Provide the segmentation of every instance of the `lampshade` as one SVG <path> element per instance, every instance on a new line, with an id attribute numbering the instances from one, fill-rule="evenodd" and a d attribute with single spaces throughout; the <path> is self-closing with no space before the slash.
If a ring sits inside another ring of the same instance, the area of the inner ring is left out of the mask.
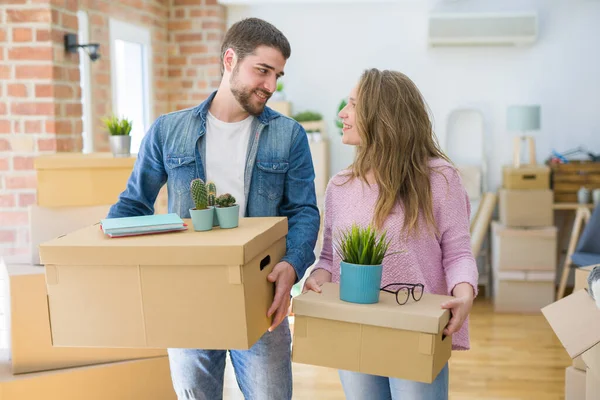
<path id="1" fill-rule="evenodd" d="M 540 129 L 540 105 L 516 105 L 514 106 L 509 106 L 507 112 L 507 129 L 511 131 L 531 131 Z"/>

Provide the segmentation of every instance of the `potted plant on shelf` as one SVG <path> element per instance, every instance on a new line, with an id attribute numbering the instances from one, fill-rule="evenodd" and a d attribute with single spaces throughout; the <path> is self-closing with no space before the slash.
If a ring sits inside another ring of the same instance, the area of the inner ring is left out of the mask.
<path id="1" fill-rule="evenodd" d="M 349 302 L 363 304 L 371 304 L 379 302 L 379 296 L 381 284 L 383 259 L 388 255 L 389 241 L 386 237 L 386 233 L 378 235 L 375 229 L 370 225 L 366 228 L 353 224 L 349 229 L 343 232 L 333 245 L 336 252 L 341 257 L 340 269 L 340 299 Z"/>
<path id="2" fill-rule="evenodd" d="M 293 118 L 303 126 L 310 139 L 315 141 L 319 141 L 323 133 L 324 127 L 322 114 L 312 111 L 304 111 L 293 116 Z"/>
<path id="3" fill-rule="evenodd" d="M 132 121 L 122 118 L 117 117 L 113 115 L 114 116 L 102 119 L 109 132 L 110 136 L 110 145 L 111 151 L 114 157 L 130 157 L 131 139 L 130 133 L 132 128 Z"/>
<path id="4" fill-rule="evenodd" d="M 193 226 L 195 231 L 207 231 L 212 229 L 214 221 L 214 216 L 215 208 L 208 206 L 208 191 L 207 186 L 202 179 L 192 179 L 190 186 L 191 195 L 196 208 L 190 209 L 190 214 Z"/>
<path id="5" fill-rule="evenodd" d="M 231 194 L 227 193 L 216 198 L 216 210 L 218 222 L 220 227 L 224 229 L 234 228 L 239 225 L 239 205 L 235 204 L 237 200 Z"/>

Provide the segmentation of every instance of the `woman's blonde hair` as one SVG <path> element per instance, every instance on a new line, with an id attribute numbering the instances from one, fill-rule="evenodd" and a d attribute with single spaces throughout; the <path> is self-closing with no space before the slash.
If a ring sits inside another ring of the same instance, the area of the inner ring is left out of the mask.
<path id="1" fill-rule="evenodd" d="M 404 230 L 407 234 L 418 233 L 422 227 L 418 227 L 419 213 L 423 213 L 427 226 L 437 233 L 433 212 L 430 178 L 431 169 L 429 163 L 432 158 L 440 158 L 450 162 L 448 158 L 440 148 L 434 133 L 426 104 L 418 88 L 406 75 L 396 71 L 369 69 L 362 74 L 357 91 L 355 122 L 361 143 L 358 147 L 356 158 L 351 166 L 350 179 L 358 178 L 366 182 L 366 174 L 371 171 L 380 190 L 373 219 L 376 227 L 381 228 L 385 220 L 399 201 L 404 210 Z"/>

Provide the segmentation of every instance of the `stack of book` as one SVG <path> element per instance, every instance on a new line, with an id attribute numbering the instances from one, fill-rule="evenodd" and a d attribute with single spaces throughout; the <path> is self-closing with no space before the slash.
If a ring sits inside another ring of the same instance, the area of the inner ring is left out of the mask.
<path id="1" fill-rule="evenodd" d="M 112 238 L 152 234 L 187 230 L 187 226 L 181 218 L 175 213 L 168 214 L 160 214 L 141 216 L 104 219 L 101 220 L 101 228 L 105 234 Z"/>

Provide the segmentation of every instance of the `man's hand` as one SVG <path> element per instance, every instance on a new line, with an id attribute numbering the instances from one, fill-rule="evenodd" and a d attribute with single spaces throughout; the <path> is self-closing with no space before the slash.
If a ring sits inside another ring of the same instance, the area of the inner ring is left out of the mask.
<path id="1" fill-rule="evenodd" d="M 446 335 L 450 335 L 456 333 L 462 326 L 469 314 L 471 310 L 474 298 L 474 294 L 472 286 L 467 283 L 461 283 L 456 285 L 453 291 L 453 294 L 455 298 L 446 302 L 441 305 L 442 308 L 451 310 L 451 317 L 448 324 L 443 332 Z"/>
<path id="2" fill-rule="evenodd" d="M 290 304 L 290 296 L 291 290 L 296 280 L 297 275 L 292 265 L 285 261 L 279 263 L 274 267 L 272 272 L 267 277 L 269 282 L 275 283 L 275 293 L 273 302 L 267 313 L 268 318 L 274 315 L 271 327 L 267 330 L 271 332 L 287 317 Z"/>

